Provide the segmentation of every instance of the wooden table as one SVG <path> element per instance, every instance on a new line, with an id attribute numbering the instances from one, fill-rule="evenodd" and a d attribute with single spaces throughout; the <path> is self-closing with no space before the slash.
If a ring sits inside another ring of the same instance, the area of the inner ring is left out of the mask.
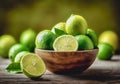
<path id="1" fill-rule="evenodd" d="M 15 74 L 9 73 L 5 71 L 6 66 L 9 64 L 9 60 L 7 59 L 0 58 L 0 84 L 22 84 L 20 83 L 25 84 L 120 84 L 120 55 L 114 55 L 111 61 L 101 61 L 96 59 L 94 63 L 85 71 L 81 74 L 64 75 L 54 74 L 48 71 L 46 71 L 46 73 L 40 78 L 36 80 L 32 80 L 26 77 L 25 75 L 21 74 Z"/>

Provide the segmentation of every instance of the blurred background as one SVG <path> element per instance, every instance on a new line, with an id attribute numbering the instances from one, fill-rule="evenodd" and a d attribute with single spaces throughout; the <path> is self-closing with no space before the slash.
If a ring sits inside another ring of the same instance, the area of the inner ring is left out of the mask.
<path id="1" fill-rule="evenodd" d="M 120 16 L 119 18 L 120 12 L 120 8 L 119 3 L 120 5 L 120 0 L 0 0 L 0 35 L 5 34 L 9 34 L 13 35 L 16 39 L 18 39 L 21 32 L 28 28 L 31 28 L 38 32 L 44 29 L 50 29 L 56 24 L 59 22 L 63 21 L 64 22 L 69 18 L 71 14 L 77 14 L 82 16 L 87 20 L 89 27 L 95 30 L 98 35 L 104 31 L 107 30 L 112 30 L 116 32 L 118 35 L 120 40 Z M 120 46 L 118 50 L 119 52 L 120 48 Z"/>

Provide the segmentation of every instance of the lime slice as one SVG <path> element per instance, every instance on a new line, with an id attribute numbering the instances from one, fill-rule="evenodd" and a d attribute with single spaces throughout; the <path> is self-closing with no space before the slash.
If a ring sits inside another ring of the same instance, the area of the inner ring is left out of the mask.
<path id="1" fill-rule="evenodd" d="M 70 35 L 61 35 L 63 36 L 58 36 L 60 37 L 56 38 L 53 44 L 53 47 L 55 51 L 77 51 L 78 47 L 78 43 L 74 36 Z"/>
<path id="2" fill-rule="evenodd" d="M 45 73 L 46 69 L 45 65 L 42 59 L 36 54 L 32 53 L 27 53 L 29 54 L 25 54 L 22 58 L 20 64 L 21 64 L 21 68 L 23 72 L 27 77 L 32 78 L 37 78 L 41 76 Z"/>

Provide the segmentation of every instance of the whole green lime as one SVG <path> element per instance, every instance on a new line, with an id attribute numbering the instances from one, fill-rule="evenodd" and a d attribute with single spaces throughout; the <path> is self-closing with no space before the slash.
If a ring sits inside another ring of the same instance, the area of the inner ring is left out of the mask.
<path id="1" fill-rule="evenodd" d="M 68 19 L 66 22 L 66 32 L 69 34 L 73 35 L 86 34 L 87 32 L 87 30 L 88 26 L 86 21 L 82 16 L 78 15 L 74 15 L 72 14 Z"/>
<path id="2" fill-rule="evenodd" d="M 103 32 L 102 32 L 99 37 L 99 41 L 100 43 L 104 42 L 109 44 L 112 45 L 114 50 L 117 50 L 119 44 L 118 40 L 119 42 L 119 38 L 116 32 L 108 30 Z"/>
<path id="3" fill-rule="evenodd" d="M 74 37 L 77 39 L 79 47 L 77 48 L 80 50 L 89 50 L 94 49 L 94 46 L 92 41 L 88 36 L 84 35 L 78 35 Z"/>
<path id="4" fill-rule="evenodd" d="M 29 51 L 29 49 L 25 46 L 21 44 L 16 44 L 12 46 L 9 51 L 9 60 L 10 58 L 11 62 L 14 62 L 14 60 L 17 54 L 22 51 Z"/>
<path id="5" fill-rule="evenodd" d="M 97 54 L 98 59 L 103 60 L 110 60 L 112 58 L 113 54 L 113 48 L 110 44 L 106 43 L 99 43 L 98 47 L 99 49 L 98 56 Z"/>
<path id="6" fill-rule="evenodd" d="M 65 22 L 60 22 L 54 26 L 51 31 L 58 37 L 62 35 L 63 35 L 67 34 L 65 30 L 65 25 L 66 27 L 65 23 L 66 24 Z"/>
<path id="7" fill-rule="evenodd" d="M 66 23 L 64 22 L 60 22 L 58 23 L 53 27 L 51 31 L 54 33 L 56 33 L 55 30 L 55 28 L 59 29 L 65 32 L 66 32 L 65 29 Z"/>
<path id="8" fill-rule="evenodd" d="M 87 28 L 87 34 L 86 34 L 93 42 L 95 48 L 97 48 L 98 44 L 98 37 L 95 31 L 94 30 L 89 28 L 88 30 Z"/>
<path id="9" fill-rule="evenodd" d="M 52 50 L 53 48 L 53 43 L 56 37 L 50 30 L 44 30 L 42 31 L 37 35 L 35 43 L 36 44 L 36 48 L 42 49 L 45 50 Z"/>
<path id="10" fill-rule="evenodd" d="M 23 31 L 21 35 L 20 36 L 20 43 L 28 47 L 31 52 L 33 52 L 35 47 L 35 44 L 36 34 L 37 36 L 36 32 L 31 29 L 26 29 L 28 30 Z"/>
<path id="11" fill-rule="evenodd" d="M 2 35 L 0 39 L 0 56 L 7 58 L 8 56 L 9 48 L 10 50 L 11 46 L 13 46 L 16 42 L 15 38 L 13 36 L 9 35 Z"/>

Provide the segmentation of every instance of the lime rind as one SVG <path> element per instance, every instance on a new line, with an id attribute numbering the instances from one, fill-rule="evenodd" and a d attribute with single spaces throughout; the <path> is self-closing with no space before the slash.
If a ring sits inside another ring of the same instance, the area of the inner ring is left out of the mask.
<path id="1" fill-rule="evenodd" d="M 53 44 L 53 47 L 55 51 L 77 51 L 78 49 L 78 43 L 74 36 L 70 35 L 61 35 L 63 36 L 58 36 L 60 37 L 56 38 Z"/>
<path id="2" fill-rule="evenodd" d="M 27 77 L 32 78 L 36 78 L 41 76 L 45 73 L 46 69 L 45 65 L 42 59 L 36 54 L 32 53 L 27 53 L 29 54 L 24 55 L 21 60 L 20 65 L 21 63 L 21 68 L 23 72 Z"/>

